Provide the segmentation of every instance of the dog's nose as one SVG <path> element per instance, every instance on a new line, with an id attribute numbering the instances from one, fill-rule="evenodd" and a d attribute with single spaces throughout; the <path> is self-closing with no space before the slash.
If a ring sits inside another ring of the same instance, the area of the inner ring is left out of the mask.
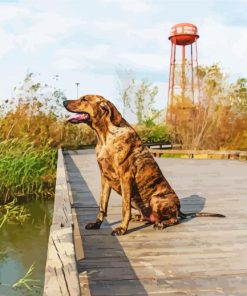
<path id="1" fill-rule="evenodd" d="M 68 105 L 68 101 L 67 100 L 63 101 L 64 108 L 65 107 Z"/>

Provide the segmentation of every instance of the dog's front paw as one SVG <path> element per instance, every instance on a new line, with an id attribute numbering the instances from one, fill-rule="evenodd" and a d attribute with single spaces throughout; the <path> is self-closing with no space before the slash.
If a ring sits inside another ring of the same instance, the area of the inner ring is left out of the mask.
<path id="1" fill-rule="evenodd" d="M 102 223 L 102 221 L 98 220 L 95 221 L 97 222 L 92 222 L 87 224 L 85 227 L 85 229 L 99 229 Z"/>
<path id="2" fill-rule="evenodd" d="M 117 236 L 124 235 L 126 232 L 128 230 L 122 227 L 118 227 L 114 229 L 111 234 L 114 236 Z"/>

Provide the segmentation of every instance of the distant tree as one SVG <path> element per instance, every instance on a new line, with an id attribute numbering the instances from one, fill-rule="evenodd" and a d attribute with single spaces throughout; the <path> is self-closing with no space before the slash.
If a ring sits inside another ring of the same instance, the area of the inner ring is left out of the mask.
<path id="1" fill-rule="evenodd" d="M 242 115 L 247 117 L 247 79 L 245 78 L 239 78 L 236 83 L 235 86 L 235 90 L 234 95 L 232 99 L 232 103 L 237 111 L 241 113 Z"/>
<path id="2" fill-rule="evenodd" d="M 158 94 L 158 87 L 156 86 L 152 86 L 152 84 L 147 80 L 142 80 L 138 85 L 136 82 L 136 88 L 134 93 L 135 101 L 135 113 L 137 117 L 137 120 L 138 124 L 144 124 L 145 122 L 150 124 L 152 122 L 153 124 L 153 119 L 158 115 L 158 111 L 154 108 L 155 99 L 157 94 Z"/>
<path id="3" fill-rule="evenodd" d="M 153 85 L 146 79 L 140 81 L 135 79 L 133 70 L 127 69 L 123 69 L 119 68 L 116 70 L 117 78 L 117 87 L 120 98 L 123 105 L 123 116 L 125 117 L 127 108 L 136 115 L 138 124 L 145 124 L 150 125 L 154 124 L 154 119 L 159 116 L 159 112 L 154 107 L 156 97 L 158 93 L 158 87 Z"/>
<path id="4" fill-rule="evenodd" d="M 131 109 L 131 99 L 135 86 L 134 72 L 133 71 L 129 69 L 118 68 L 116 69 L 117 81 L 117 88 L 120 100 L 121 100 L 123 106 L 123 110 L 122 112 L 124 118 L 126 114 L 126 109 L 132 110 Z"/>

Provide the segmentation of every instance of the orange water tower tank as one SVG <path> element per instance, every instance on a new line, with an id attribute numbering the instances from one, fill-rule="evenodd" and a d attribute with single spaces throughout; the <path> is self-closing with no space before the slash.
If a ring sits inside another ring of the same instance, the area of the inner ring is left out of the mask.
<path id="1" fill-rule="evenodd" d="M 181 23 L 174 25 L 171 29 L 169 39 L 171 42 L 170 71 L 169 76 L 168 95 L 167 112 L 167 121 L 174 124 L 179 116 L 178 113 L 178 109 L 187 109 L 186 113 L 190 114 L 189 109 L 193 108 L 195 102 L 199 100 L 199 93 L 198 66 L 198 62 L 197 39 L 199 38 L 197 26 L 189 23 Z"/>
<path id="2" fill-rule="evenodd" d="M 196 26 L 192 24 L 188 23 L 180 23 L 175 25 L 171 28 L 171 30 L 169 40 L 174 44 L 178 45 L 182 45 L 184 46 L 189 45 L 195 42 L 199 37 L 198 33 L 197 35 L 198 30 Z"/>

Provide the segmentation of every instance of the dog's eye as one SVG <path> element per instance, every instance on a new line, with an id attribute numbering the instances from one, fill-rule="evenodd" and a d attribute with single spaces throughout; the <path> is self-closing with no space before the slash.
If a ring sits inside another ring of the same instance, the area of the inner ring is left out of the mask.
<path id="1" fill-rule="evenodd" d="M 87 99 L 84 97 L 80 99 L 82 103 L 83 102 L 87 102 Z"/>

